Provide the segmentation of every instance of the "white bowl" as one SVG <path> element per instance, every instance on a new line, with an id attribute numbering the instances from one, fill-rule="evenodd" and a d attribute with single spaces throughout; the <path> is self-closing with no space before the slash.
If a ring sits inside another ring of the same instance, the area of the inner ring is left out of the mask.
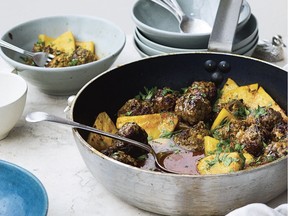
<path id="1" fill-rule="evenodd" d="M 143 33 L 147 38 L 157 43 L 168 46 L 180 48 L 191 49 L 203 49 L 207 48 L 210 33 L 196 34 L 189 34 L 181 33 L 179 29 L 179 23 L 172 13 L 160 6 L 151 1 L 141 0 L 135 3 L 132 10 L 132 18 L 136 25 Z M 197 18 L 207 21 L 211 27 L 213 26 L 217 10 L 219 4 L 219 0 L 210 0 L 206 1 L 198 0 L 179 0 L 179 3 L 182 7 L 185 13 L 189 15 L 192 14 Z M 251 14 L 250 8 L 247 2 L 244 1 L 239 20 L 237 29 L 240 29 L 248 20 Z"/>
<path id="2" fill-rule="evenodd" d="M 255 42 L 251 48 L 241 55 L 248 56 L 252 56 L 254 52 L 254 51 L 256 48 L 258 44 L 259 38 L 260 37 L 258 37 L 256 42 Z"/>
<path id="3" fill-rule="evenodd" d="M 166 52 L 160 51 L 147 45 L 141 41 L 135 32 L 134 33 L 134 41 L 138 48 L 143 52 L 149 56 L 158 55 L 164 54 Z"/>
<path id="4" fill-rule="evenodd" d="M 135 30 L 134 35 L 134 43 L 136 51 L 140 54 L 141 57 L 145 57 L 149 56 L 160 55 L 167 53 L 175 53 L 188 52 L 192 52 L 209 51 L 206 49 L 198 49 L 200 50 L 192 49 L 176 49 L 178 48 L 173 49 L 172 47 L 162 46 L 167 49 L 166 50 L 159 48 L 161 45 L 155 43 L 154 45 L 149 43 L 148 44 L 143 41 L 143 39 L 137 30 Z M 253 40 L 244 46 L 237 50 L 233 50 L 233 52 L 232 53 L 240 55 L 251 56 L 258 43 L 259 38 L 258 31 L 257 34 L 254 36 Z"/>
<path id="5" fill-rule="evenodd" d="M 251 15 L 245 24 L 241 28 L 237 30 L 234 41 L 232 53 L 242 55 L 251 56 L 258 42 L 259 37 L 258 32 L 257 20 L 253 14 Z M 191 52 L 208 51 L 207 49 L 184 49 L 176 47 L 166 46 L 155 42 L 146 37 L 142 31 L 136 27 L 134 33 L 134 39 L 137 46 L 137 50 L 141 56 L 145 55 L 150 56 L 166 53 Z"/>
<path id="6" fill-rule="evenodd" d="M 1 121 L 0 126 L 0 140 L 5 138 L 16 124 L 23 112 L 25 106 L 27 93 L 27 88 L 28 90 L 27 84 L 24 79 L 17 75 L 12 73 L 6 73 L 0 72 L 0 117 Z"/>
<path id="7" fill-rule="evenodd" d="M 134 37 L 133 42 L 134 47 L 141 57 L 144 58 L 149 57 L 149 55 L 142 51 L 141 48 L 140 48 L 135 40 L 135 39 Z"/>
<path id="8" fill-rule="evenodd" d="M 138 28 L 135 29 L 135 34 L 141 42 L 149 47 L 159 51 L 161 52 L 168 53 L 184 52 L 207 51 L 207 49 L 186 49 L 174 47 L 168 46 L 163 45 L 155 42 L 146 38 Z"/>
<path id="9" fill-rule="evenodd" d="M 236 30 L 235 37 L 233 45 L 233 50 L 236 50 L 246 46 L 248 44 L 255 38 L 258 33 L 258 25 L 256 17 L 252 14 L 251 15 L 249 19 L 242 28 Z"/>
<path id="10" fill-rule="evenodd" d="M 255 40 L 258 36 L 258 30 L 257 21 L 254 15 L 252 13 L 250 17 L 248 20 L 236 33 L 234 42 L 233 47 L 233 53 L 239 54 L 243 54 L 246 50 L 250 49 L 252 47 L 248 47 L 252 44 L 254 44 Z M 134 32 L 140 41 L 147 46 L 152 49 L 156 50 L 156 52 L 172 53 L 181 52 L 188 52 L 203 51 L 207 51 L 207 46 L 206 49 L 187 49 L 175 47 L 167 46 L 157 43 L 152 40 L 151 40 L 144 35 L 146 34 L 136 27 Z M 155 55 L 155 50 L 154 53 Z"/>
<path id="11" fill-rule="evenodd" d="M 235 50 L 234 49 L 233 53 L 238 54 L 243 54 L 250 50 L 255 46 L 255 43 L 257 46 L 259 38 L 258 32 L 256 35 L 251 42 L 250 42 L 243 47 L 239 48 L 241 49 Z"/>
<path id="12" fill-rule="evenodd" d="M 67 16 L 55 16 L 40 18 L 23 23 L 7 31 L 2 37 L 2 39 L 21 48 L 28 50 L 32 50 L 33 44 L 37 42 L 39 34 L 46 34 L 52 37 L 56 37 L 69 30 L 73 33 L 77 40 L 86 41 L 94 41 L 96 53 L 100 60 L 82 65 L 62 68 L 43 68 L 32 66 L 25 64 L 21 58 L 21 55 L 13 51 L 3 48 L 0 49 L 0 54 L 4 60 L 17 69 L 19 75 L 25 78 L 30 83 L 36 86 L 42 91 L 48 94 L 59 95 L 70 95 L 75 93 L 87 82 L 110 67 L 117 58 L 125 45 L 126 37 L 124 32 L 114 24 L 107 20 L 101 18 L 90 16 L 83 16 L 71 15 Z"/>

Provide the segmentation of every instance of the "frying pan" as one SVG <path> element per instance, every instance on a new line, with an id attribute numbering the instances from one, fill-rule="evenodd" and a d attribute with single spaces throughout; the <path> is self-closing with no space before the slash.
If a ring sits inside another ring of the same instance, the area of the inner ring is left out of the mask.
<path id="1" fill-rule="evenodd" d="M 287 189 L 287 157 L 278 160 L 251 170 L 245 170 L 228 174 L 206 175 L 181 175 L 143 170 L 114 160 L 104 155 L 90 146 L 86 141 L 88 133 L 81 130 L 73 129 L 73 135 L 80 153 L 88 168 L 97 180 L 113 194 L 129 204 L 148 211 L 165 215 L 223 215 L 237 208 L 250 203 L 266 203 L 276 197 Z M 156 87 L 170 87 L 177 90 L 188 86 L 194 81 L 214 81 L 221 88 L 227 78 L 231 78 L 241 85 L 259 83 L 275 100 L 281 107 L 287 111 L 287 72 L 278 67 L 266 62 L 251 58 L 227 53 L 211 52 L 196 52 L 188 53 L 169 54 L 151 57 L 123 65 L 105 72 L 90 81 L 79 91 L 71 105 L 71 119 L 84 124 L 92 125 L 98 113 L 105 111 L 115 120 L 117 111 L 124 102 L 138 94 L 145 87 L 149 88 Z"/>

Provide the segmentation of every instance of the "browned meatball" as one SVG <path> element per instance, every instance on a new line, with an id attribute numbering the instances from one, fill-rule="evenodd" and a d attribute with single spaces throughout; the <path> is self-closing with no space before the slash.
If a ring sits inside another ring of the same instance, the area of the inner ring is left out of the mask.
<path id="1" fill-rule="evenodd" d="M 288 124 L 284 122 L 281 122 L 277 124 L 273 127 L 271 134 L 271 137 L 273 141 L 279 141 L 281 139 L 287 138 L 288 136 L 287 131 L 288 133 Z"/>
<path id="2" fill-rule="evenodd" d="M 117 135 L 131 139 L 148 145 L 148 135 L 145 130 L 140 127 L 139 125 L 134 122 L 127 122 L 118 130 Z M 148 152 L 134 145 L 127 143 L 114 139 L 113 138 L 112 145 L 112 146 L 107 149 L 106 149 L 101 152 L 109 156 L 110 156 L 117 152 L 121 151 L 130 156 L 136 159 L 140 156 L 147 154 Z"/>
<path id="3" fill-rule="evenodd" d="M 271 156 L 275 159 L 280 158 L 287 155 L 288 151 L 288 149 L 287 145 L 288 139 L 286 138 L 281 140 L 280 140 L 276 142 L 272 142 L 265 148 L 264 155 L 267 156 Z"/>
<path id="4" fill-rule="evenodd" d="M 251 124 L 255 124 L 254 123 L 261 125 L 260 126 L 265 128 L 266 130 L 271 131 L 276 124 L 283 121 L 281 114 L 273 109 L 268 107 L 258 107 L 258 108 L 252 111 L 250 116 L 249 116 L 248 120 Z"/>
<path id="5" fill-rule="evenodd" d="M 156 93 L 155 94 L 152 98 L 151 101 L 153 104 L 153 110 L 155 113 L 166 112 L 174 111 L 174 108 L 177 100 L 179 96 L 179 92 L 172 90 L 169 88 L 164 88 L 162 89 L 157 89 Z"/>
<path id="6" fill-rule="evenodd" d="M 244 145 L 244 149 L 249 153 L 257 157 L 258 156 L 260 156 L 263 152 L 264 145 L 263 145 L 265 134 L 261 128 L 257 125 L 255 124 L 253 124 L 247 128 L 244 133 L 240 141 L 240 143 Z"/>
<path id="7" fill-rule="evenodd" d="M 211 101 L 215 98 L 217 91 L 217 89 L 214 82 L 196 81 L 194 81 L 191 86 L 187 88 L 186 93 L 191 93 L 194 95 L 200 95 L 206 98 Z"/>
<path id="8" fill-rule="evenodd" d="M 173 139 L 175 143 L 179 145 L 181 147 L 187 150 L 195 152 L 203 152 L 204 150 L 204 136 L 208 136 L 209 135 L 209 131 L 203 121 L 201 121 L 195 125 L 194 126 L 187 129 L 182 130 L 181 132 L 174 135 L 173 134 Z"/>
<path id="9" fill-rule="evenodd" d="M 127 122 L 118 130 L 117 135 L 122 136 L 148 145 L 148 135 L 144 129 L 140 127 L 137 123 L 133 122 Z M 113 139 L 112 143 L 116 146 L 117 150 L 121 150 L 135 158 L 147 153 L 146 151 L 133 145 L 117 140 Z"/>
<path id="10" fill-rule="evenodd" d="M 133 99 L 128 100 L 119 110 L 118 112 L 118 116 L 129 115 L 133 116 L 136 115 L 141 115 L 154 113 L 153 108 L 153 104 L 149 101 L 145 101 L 133 98 Z"/>
<path id="11" fill-rule="evenodd" d="M 212 131 L 212 136 L 219 140 L 225 140 L 229 139 L 232 142 L 237 142 L 239 143 L 244 133 L 244 132 L 248 126 L 246 121 L 242 120 L 232 119 L 231 120 L 226 122 L 222 124 Z"/>
<path id="12" fill-rule="evenodd" d="M 193 125 L 208 118 L 210 113 L 212 109 L 210 102 L 208 99 L 200 95 L 195 95 L 191 93 L 187 93 L 183 95 L 176 101 L 175 109 L 175 113 L 180 117 L 180 119 L 190 124 L 191 125 Z"/>
<path id="13" fill-rule="evenodd" d="M 112 158 L 123 163 L 138 167 L 142 166 L 142 165 L 141 161 L 138 160 L 134 158 L 122 151 L 117 151 L 113 152 L 110 156 Z"/>

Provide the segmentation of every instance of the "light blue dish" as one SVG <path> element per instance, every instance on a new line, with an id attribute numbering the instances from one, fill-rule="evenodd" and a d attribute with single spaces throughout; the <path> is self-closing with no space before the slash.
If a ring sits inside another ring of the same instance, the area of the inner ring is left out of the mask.
<path id="1" fill-rule="evenodd" d="M 40 181 L 32 174 L 28 171 L 14 164 L 1 160 L 0 161 L 0 216 L 43 216 L 47 215 L 48 209 L 48 198 L 47 193 L 44 187 Z"/>
<path id="2" fill-rule="evenodd" d="M 152 1 L 140 0 L 134 4 L 132 11 L 132 18 L 135 23 L 137 28 L 149 39 L 157 43 L 167 46 L 185 49 L 207 49 L 210 33 L 194 34 L 184 34 L 180 32 L 178 21 L 172 13 Z M 186 14 L 193 17 L 204 20 L 212 27 L 214 23 L 217 10 L 220 0 L 209 0 L 205 1 L 201 0 L 178 0 L 178 2 Z M 251 10 L 249 4 L 244 0 L 240 15 L 237 30 L 240 30 L 248 21 L 251 15 Z"/>
<path id="3" fill-rule="evenodd" d="M 161 52 L 168 53 L 186 52 L 206 51 L 208 50 L 206 49 L 183 49 L 175 47 L 166 46 L 158 43 L 153 42 L 155 41 L 150 40 L 147 38 L 145 36 L 137 27 L 135 30 L 135 34 L 143 44 L 147 45 L 147 46 L 152 48 Z"/>

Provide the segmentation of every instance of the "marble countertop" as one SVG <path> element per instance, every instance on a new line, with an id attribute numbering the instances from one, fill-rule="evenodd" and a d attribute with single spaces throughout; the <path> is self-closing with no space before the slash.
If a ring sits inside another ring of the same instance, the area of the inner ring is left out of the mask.
<path id="1" fill-rule="evenodd" d="M 27 113 L 35 111 L 44 111 L 61 117 L 65 117 L 64 109 L 67 105 L 68 96 L 64 97 L 46 95 L 34 87 L 29 84 L 26 106 L 23 115 L 15 127 L 5 139 L 0 141 L 0 151 L 1 159 L 14 163 L 28 170 L 38 177 L 43 184 L 47 191 L 49 202 L 49 208 L 48 215 L 54 216 L 71 215 L 97 215 L 108 216 L 117 214 L 119 216 L 125 215 L 151 216 L 156 214 L 143 211 L 129 205 L 110 194 L 102 185 L 98 183 L 86 167 L 79 153 L 73 137 L 71 128 L 63 125 L 43 122 L 35 124 L 27 123 L 24 119 Z M 121 54 L 112 67 L 140 59 L 140 56 L 133 47 L 132 36 L 129 36 L 125 47 Z M 267 204 L 273 208 L 283 203 L 287 202 L 287 197 L 286 192 Z M 11 69 L 0 57 L 0 70 L 9 72 Z"/>

